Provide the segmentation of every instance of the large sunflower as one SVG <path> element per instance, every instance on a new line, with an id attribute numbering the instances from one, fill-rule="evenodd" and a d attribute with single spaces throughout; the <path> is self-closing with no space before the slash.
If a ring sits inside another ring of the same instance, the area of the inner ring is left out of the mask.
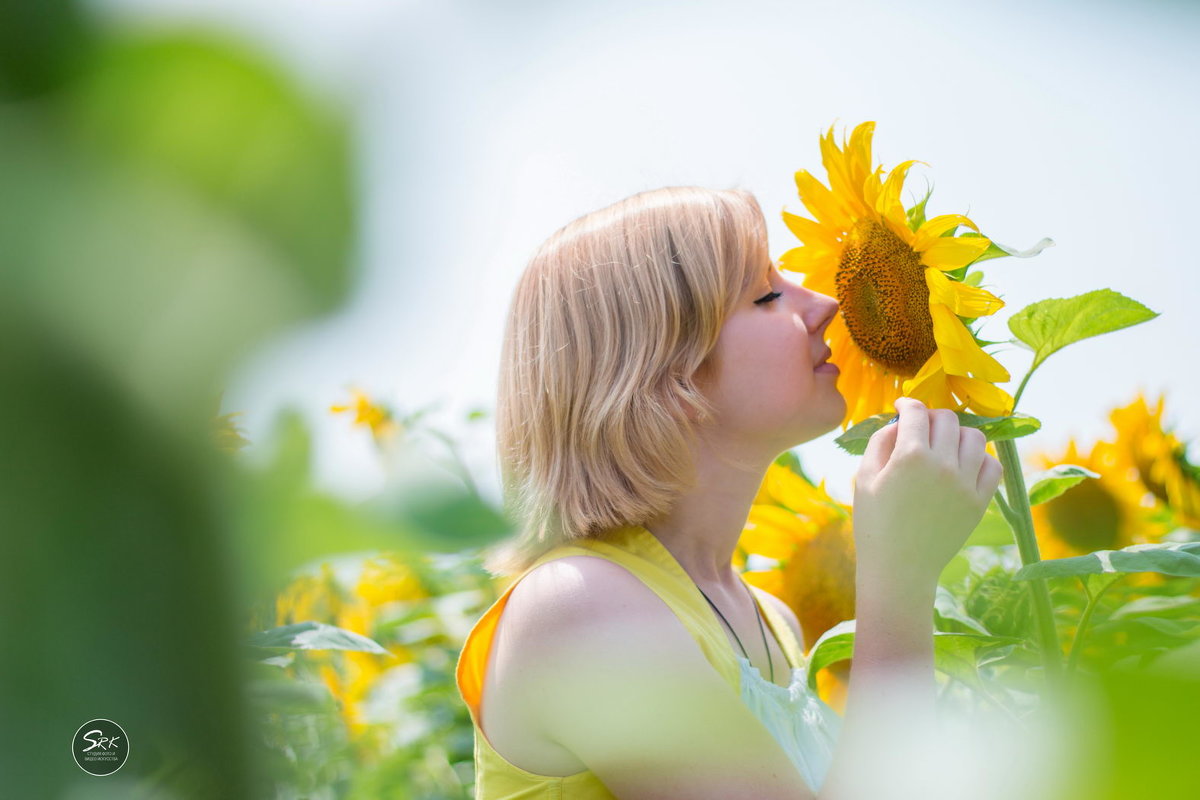
<path id="1" fill-rule="evenodd" d="M 1156 498 L 1170 509 L 1180 524 L 1200 531 L 1200 470 L 1189 462 L 1186 456 L 1186 445 L 1172 432 L 1164 429 L 1162 421 L 1165 397 L 1160 394 L 1152 410 L 1143 393 L 1139 392 L 1137 398 L 1127 406 L 1114 409 L 1110 414 L 1110 420 L 1117 432 L 1115 446 L 1133 464 L 1142 483 Z"/>
<path id="2" fill-rule="evenodd" d="M 784 465 L 772 464 L 768 469 L 741 536 L 734 564 L 743 569 L 747 552 L 775 561 L 771 567 L 742 572 L 746 581 L 779 597 L 793 610 L 800 622 L 806 654 L 823 633 L 843 620 L 854 619 L 856 562 L 850 507 L 827 495 L 824 481 L 816 487 Z M 841 661 L 817 673 L 817 694 L 831 707 L 843 714 L 849 678 L 849 661 Z"/>
<path id="3" fill-rule="evenodd" d="M 975 261 L 991 244 L 984 236 L 952 236 L 960 225 L 979 232 L 978 226 L 966 216 L 951 213 L 924 220 L 924 202 L 914 209 L 912 221 L 899 199 L 906 173 L 915 161 L 909 160 L 892 169 L 884 180 L 882 166 L 873 167 L 871 149 L 874 121 L 859 124 L 840 148 L 833 140 L 833 128 L 819 140 L 829 187 L 803 169 L 794 174 L 801 201 L 816 220 L 783 212 L 783 220 L 803 244 L 782 254 L 780 268 L 806 274 L 805 287 L 837 298 L 842 308 L 827 329 L 832 361 L 841 370 L 837 386 L 848 402 L 843 429 L 874 414 L 893 411 L 897 396 L 916 397 L 932 407 L 966 410 L 989 416 L 1010 415 L 1014 400 L 994 383 L 1010 381 L 1009 372 L 982 348 L 965 321 L 992 314 L 1005 305 L 998 297 L 951 274 Z"/>

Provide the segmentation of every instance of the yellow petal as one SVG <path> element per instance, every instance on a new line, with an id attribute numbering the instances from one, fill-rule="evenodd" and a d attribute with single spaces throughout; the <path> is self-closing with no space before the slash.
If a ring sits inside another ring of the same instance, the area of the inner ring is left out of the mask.
<path id="1" fill-rule="evenodd" d="M 914 163 L 926 163 L 915 160 L 910 160 L 902 163 L 891 170 L 875 203 L 875 210 L 881 215 L 887 215 L 893 206 L 900 206 L 900 193 L 908 170 Z M 899 209 L 903 214 L 903 207 Z"/>
<path id="2" fill-rule="evenodd" d="M 977 225 L 966 216 L 955 214 L 947 214 L 928 219 L 916 232 L 913 245 L 918 252 L 926 249 L 941 237 L 943 233 L 959 225 L 969 227 L 977 232 L 979 231 Z"/>
<path id="3" fill-rule="evenodd" d="M 970 375 L 991 382 L 1003 382 L 1011 379 L 1008 371 L 976 343 L 964 324 L 958 319 L 950 309 L 940 303 L 930 302 L 930 308 L 938 350 L 941 355 L 943 368 L 950 375 Z"/>
<path id="4" fill-rule="evenodd" d="M 990 315 L 1004 306 L 1004 302 L 986 290 L 956 281 L 946 276 L 942 271 L 935 269 L 926 269 L 924 273 L 931 300 L 938 302 L 948 307 L 957 315 L 974 318 Z"/>
<path id="5" fill-rule="evenodd" d="M 773 525 L 747 523 L 747 527 L 743 531 L 739 540 L 740 546 L 748 552 L 756 554 L 769 558 L 781 559 L 790 558 L 795 549 L 795 540 L 783 530 Z"/>
<path id="6" fill-rule="evenodd" d="M 985 381 L 969 377 L 950 375 L 948 379 L 951 389 L 962 399 L 972 412 L 986 416 L 1008 416 L 1012 414 L 1015 401 L 1007 392 Z"/>
<path id="7" fill-rule="evenodd" d="M 806 170 L 800 170 L 795 173 L 795 179 L 800 198 L 806 208 L 820 221 L 840 230 L 849 230 L 850 221 L 838 197 Z"/>
<path id="8" fill-rule="evenodd" d="M 760 570 L 746 571 L 741 574 L 746 583 L 757 587 L 777 597 L 785 597 L 785 588 L 781 569 L 770 569 L 768 570 Z"/>
<path id="9" fill-rule="evenodd" d="M 927 248 L 921 252 L 921 263 L 927 266 L 944 270 L 953 270 L 971 263 L 988 248 L 991 240 L 981 237 L 939 237 Z"/>
<path id="10" fill-rule="evenodd" d="M 868 210 L 861 198 L 861 182 L 855 183 L 849 153 L 839 148 L 833 137 L 833 127 L 831 126 L 828 134 L 820 138 L 820 147 L 822 155 L 822 161 L 829 176 L 830 186 L 834 193 L 843 199 L 849 211 L 856 216 L 865 216 Z"/>
<path id="11" fill-rule="evenodd" d="M 812 220 L 784 211 L 782 215 L 784 222 L 792 233 L 806 245 L 816 245 L 828 250 L 833 250 L 839 248 L 840 244 L 833 232 L 826 227 Z"/>
<path id="12" fill-rule="evenodd" d="M 920 400 L 931 408 L 957 408 L 957 404 L 949 390 L 939 353 L 935 352 L 926 362 L 914 377 L 904 382 L 902 386 L 902 395 Z"/>

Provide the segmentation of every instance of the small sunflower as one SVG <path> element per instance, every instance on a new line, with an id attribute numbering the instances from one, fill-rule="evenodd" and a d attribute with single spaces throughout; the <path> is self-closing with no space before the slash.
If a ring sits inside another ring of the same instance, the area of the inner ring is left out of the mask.
<path id="1" fill-rule="evenodd" d="M 368 427 L 376 441 L 382 441 L 389 438 L 398 431 L 400 426 L 395 420 L 391 411 L 383 405 L 375 403 L 363 392 L 356 388 L 352 388 L 353 404 L 339 405 L 330 405 L 330 411 L 334 413 L 354 412 L 355 416 L 352 424 Z"/>
<path id="2" fill-rule="evenodd" d="M 386 607 L 392 603 L 423 600 L 429 596 L 415 571 L 394 554 L 382 553 L 364 561 L 356 584 L 350 592 L 343 589 L 330 563 L 321 564 L 320 575 L 300 575 L 278 595 L 276 600 L 277 626 L 309 621 L 323 622 L 371 638 L 377 621 L 386 617 Z M 317 666 L 320 678 L 337 702 L 352 741 L 368 753 L 380 732 L 365 717 L 365 704 L 372 690 L 382 675 L 394 666 L 416 660 L 413 648 L 397 643 L 384 645 L 391 655 L 356 651 L 313 651 L 305 656 Z"/>
<path id="3" fill-rule="evenodd" d="M 1137 398 L 1129 405 L 1112 410 L 1109 417 L 1117 433 L 1114 446 L 1124 454 L 1134 466 L 1141 481 L 1153 495 L 1170 509 L 1181 525 L 1200 531 L 1200 472 L 1186 457 L 1186 445 L 1171 431 L 1165 430 L 1162 421 L 1165 396 L 1160 394 L 1152 410 L 1143 392 L 1139 392 Z"/>
<path id="4" fill-rule="evenodd" d="M 1005 305 L 998 297 L 949 273 L 964 269 L 987 250 L 991 241 L 981 236 L 953 236 L 959 225 L 979 232 L 978 226 L 966 216 L 951 213 L 924 220 L 924 201 L 909 214 L 899 199 L 906 173 L 915 160 L 905 161 L 882 178 L 883 167 L 873 167 L 871 147 L 875 122 L 863 122 L 839 148 L 833 137 L 833 127 L 820 140 L 823 163 L 830 179 L 828 188 L 805 169 L 794 174 L 801 201 L 815 220 L 783 212 L 783 220 L 803 244 L 782 255 L 780 268 L 806 274 L 805 287 L 837 298 L 841 310 L 827 328 L 832 361 L 839 369 L 838 387 L 848 403 L 843 428 L 878 413 L 893 412 L 896 397 L 911 396 L 931 406 L 996 416 L 1012 414 L 1013 398 L 994 384 L 1010 380 L 1010 373 L 982 348 L 965 321 L 992 314 Z"/>
<path id="5" fill-rule="evenodd" d="M 816 487 L 784 465 L 772 464 L 768 469 L 739 541 L 738 551 L 776 560 L 776 565 L 768 569 L 743 571 L 746 581 L 773 594 L 788 604 L 799 620 L 803 636 L 802 646 L 807 653 L 819 637 L 839 622 L 855 618 L 855 586 L 856 564 L 854 541 L 850 523 L 851 509 L 827 494 L 824 481 Z M 818 695 L 839 713 L 843 712 L 848 684 L 849 661 L 842 661 L 817 674 Z M 743 567 L 745 558 L 740 557 L 738 567 Z"/>
<path id="6" fill-rule="evenodd" d="M 1039 452 L 1031 454 L 1030 460 L 1044 469 L 1063 463 L 1078 465 L 1100 474 L 1098 479 L 1086 479 L 1054 498 L 1031 507 L 1033 523 L 1041 557 L 1046 560 L 1083 555 L 1096 551 L 1121 549 L 1133 544 L 1159 541 L 1170 529 L 1159 505 L 1137 477 L 1137 470 L 1121 451 L 1109 442 L 1096 442 L 1087 454 L 1080 451 L 1074 439 L 1070 439 L 1062 454 Z M 1153 573 L 1137 573 L 1126 579 L 1133 584 L 1152 584 L 1160 581 Z"/>

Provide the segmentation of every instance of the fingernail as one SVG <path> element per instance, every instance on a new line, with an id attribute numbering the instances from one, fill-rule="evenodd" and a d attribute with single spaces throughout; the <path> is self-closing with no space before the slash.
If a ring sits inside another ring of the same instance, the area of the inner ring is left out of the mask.
<path id="1" fill-rule="evenodd" d="M 888 425 L 892 424 L 898 421 L 899 417 L 898 413 L 890 419 L 885 424 L 885 426 Z"/>

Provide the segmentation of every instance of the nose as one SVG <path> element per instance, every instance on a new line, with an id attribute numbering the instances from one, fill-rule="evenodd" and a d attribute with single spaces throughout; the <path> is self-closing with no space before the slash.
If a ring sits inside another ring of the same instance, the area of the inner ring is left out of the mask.
<path id="1" fill-rule="evenodd" d="M 823 332 L 836 315 L 840 307 L 836 298 L 814 291 L 812 295 L 813 299 L 813 324 L 808 326 L 810 330 Z"/>

